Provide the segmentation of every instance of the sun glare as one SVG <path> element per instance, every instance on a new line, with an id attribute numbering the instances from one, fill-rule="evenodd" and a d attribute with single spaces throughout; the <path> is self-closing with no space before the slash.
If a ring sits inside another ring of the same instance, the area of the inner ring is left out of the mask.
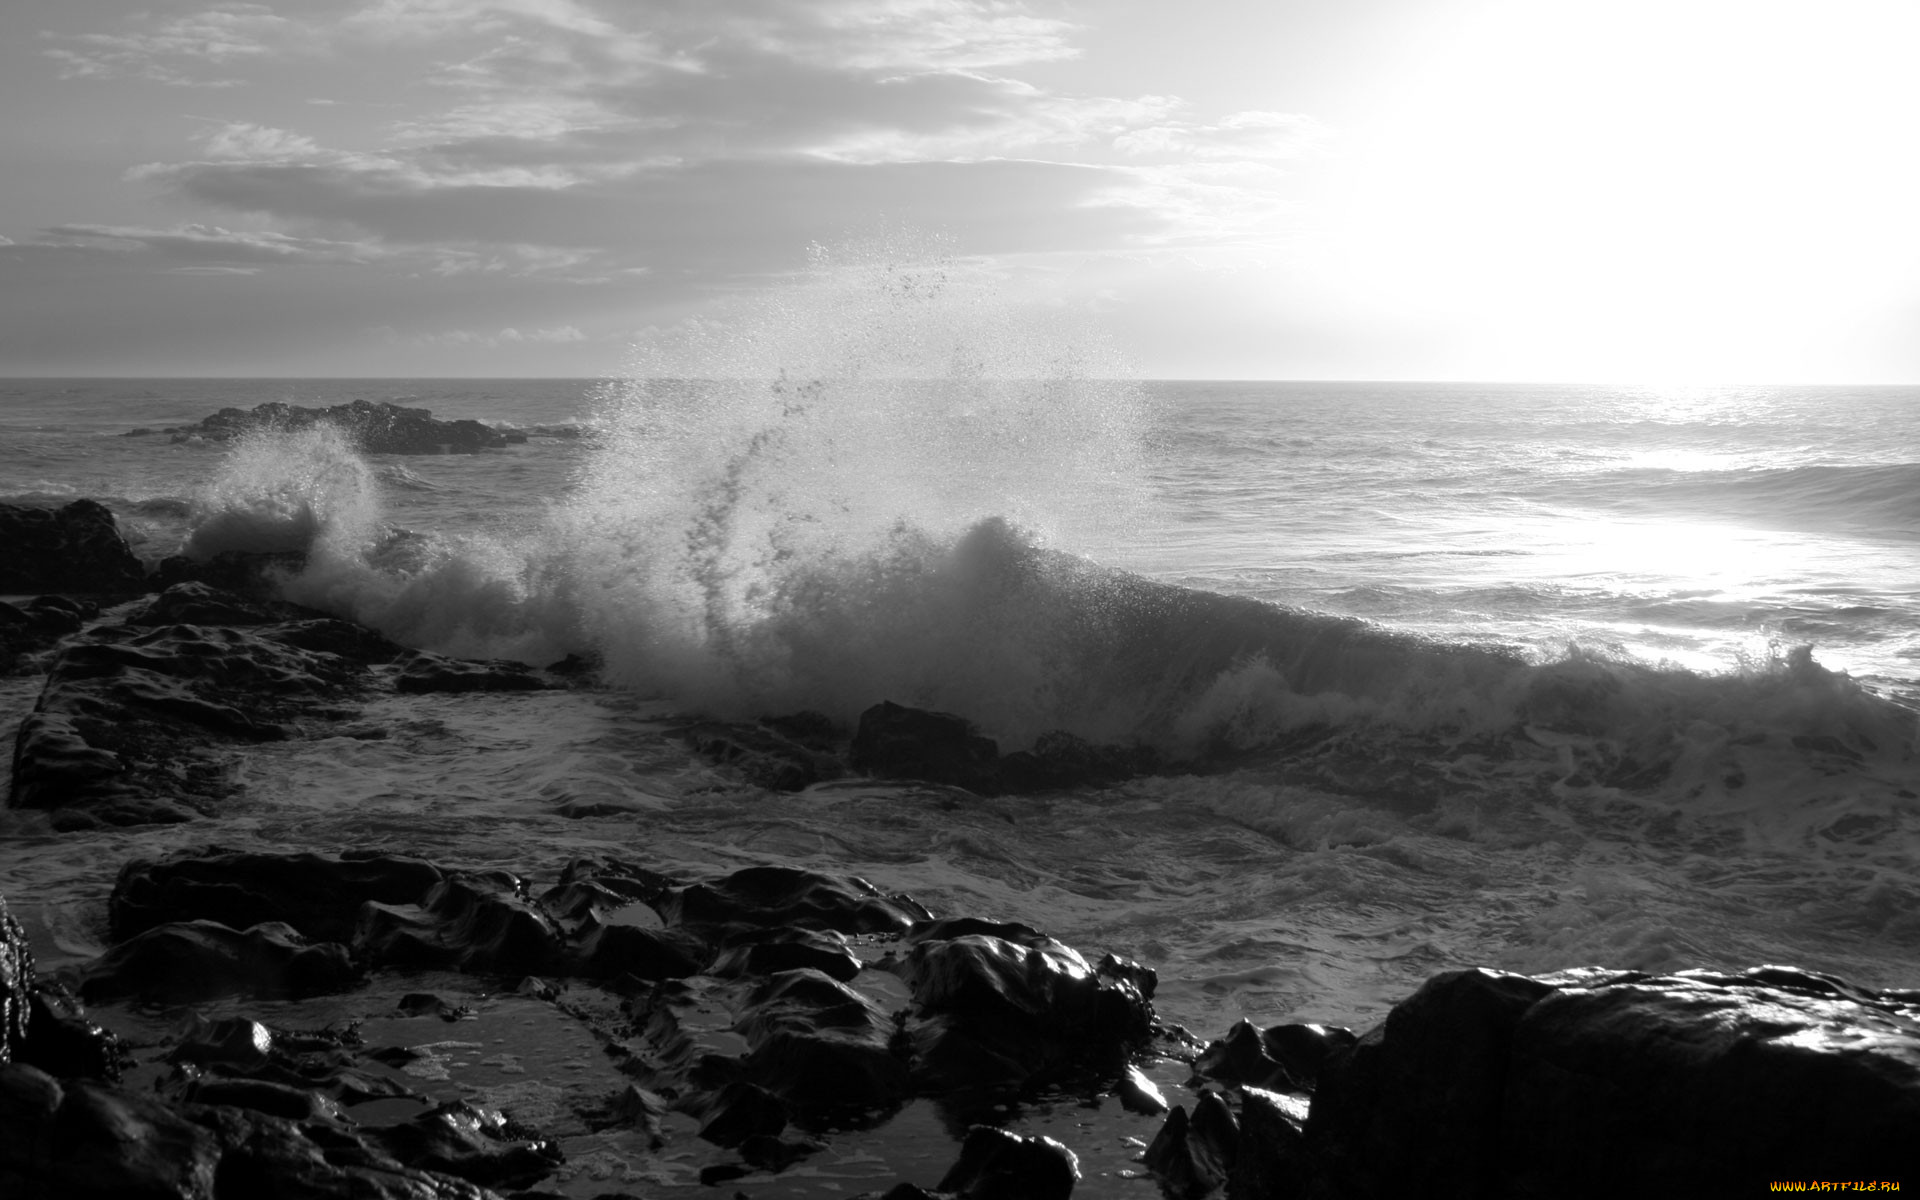
<path id="1" fill-rule="evenodd" d="M 1920 274 L 1920 234 L 1908 216 L 1920 193 L 1920 171 L 1902 146 L 1920 91 L 1903 57 L 1920 31 L 1920 8 L 1869 1 L 1808 8 L 1727 0 L 1641 0 L 1597 10 L 1511 2 L 1490 7 L 1451 44 L 1431 48 L 1382 102 L 1352 152 L 1347 236 L 1352 265 L 1365 285 L 1465 330 L 1465 355 L 1517 364 L 1585 363 L 1588 377 L 1691 381 L 1817 373 L 1863 311 L 1909 293 Z"/>

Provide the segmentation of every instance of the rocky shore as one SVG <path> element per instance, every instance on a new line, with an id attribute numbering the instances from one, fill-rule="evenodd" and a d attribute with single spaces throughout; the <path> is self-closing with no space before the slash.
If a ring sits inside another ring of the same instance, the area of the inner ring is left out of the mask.
<path id="1" fill-rule="evenodd" d="M 1305 1023 L 1189 1032 L 1157 1014 L 1152 969 L 1019 923 L 940 912 L 851 876 L 778 867 L 663 871 L 637 839 L 631 857 L 579 857 L 548 878 L 385 853 L 266 853 L 213 846 L 125 862 L 106 906 L 111 945 L 94 960 L 41 973 L 19 924 L 0 915 L 0 1188 L 6 1197 L 503 1197 L 809 1194 L 1039 1198 L 1111 1194 L 1230 1197 L 1753 1195 L 1776 1181 L 1904 1182 L 1920 1171 L 1920 992 L 1861 989 L 1828 974 L 1776 966 L 1664 974 L 1592 968 L 1533 976 L 1467 967 L 1439 972 L 1366 1032 Z M 15 741 L 8 806 L 48 810 L 55 831 L 197 822 L 245 799 L 232 747 L 322 736 L 382 738 L 357 705 L 371 694 L 545 691 L 578 685 L 586 666 L 459 661 L 404 648 L 346 620 L 272 600 L 258 563 L 178 564 L 165 576 L 142 575 L 100 506 L 81 501 L 60 510 L 0 510 L 1 593 L 48 593 L 0 608 L 1 669 L 45 682 Z M 1174 769 L 1143 751 L 1054 737 L 1007 755 L 960 717 L 882 703 L 847 730 L 817 715 L 679 725 L 682 743 L 754 787 L 789 791 L 842 775 L 934 781 L 977 794 L 1021 795 Z M 473 1104 L 461 1084 L 488 1073 L 520 1099 L 499 1109 Z M 614 1138 L 639 1169 L 580 1173 Z"/>

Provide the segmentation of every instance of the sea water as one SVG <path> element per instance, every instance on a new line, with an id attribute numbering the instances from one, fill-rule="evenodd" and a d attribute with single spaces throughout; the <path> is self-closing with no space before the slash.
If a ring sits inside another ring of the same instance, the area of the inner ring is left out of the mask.
<path id="1" fill-rule="evenodd" d="M 613 853 L 686 876 L 769 862 L 856 873 L 943 911 L 1028 920 L 1091 952 L 1113 949 L 1160 969 L 1162 1014 L 1213 1035 L 1239 1016 L 1368 1024 L 1432 972 L 1467 963 L 1533 971 L 1593 963 L 1650 970 L 1785 961 L 1888 987 L 1920 984 L 1920 763 L 1920 389 L 1136 381 L 1117 349 L 1053 309 L 1012 306 L 954 264 L 865 263 L 838 267 L 636 348 L 632 373 L 610 380 L 17 380 L 0 382 L 0 501 L 105 500 L 142 557 L 300 546 L 309 562 L 283 593 L 445 653 L 597 661 L 600 687 L 538 695 L 374 698 L 365 709 L 391 736 L 236 748 L 246 792 L 225 815 L 187 826 L 56 834 L 33 812 L 0 815 L 0 885 L 51 965 L 99 952 L 106 892 L 124 859 L 212 841 L 284 849 L 372 847 L 548 875 L 578 853 Z M 882 699 L 962 712 L 1011 751 L 1050 730 L 1153 746 L 1170 768 L 1120 785 L 993 800 L 932 786 L 840 780 L 791 796 L 761 793 L 690 756 L 670 730 L 688 712 L 738 719 L 811 708 L 844 722 Z M 475 456 L 367 456 L 327 429 L 215 443 L 152 432 L 269 400 L 321 406 L 380 399 L 528 430 L 527 442 Z M 37 678 L 0 681 L 0 738 L 34 702 Z"/>

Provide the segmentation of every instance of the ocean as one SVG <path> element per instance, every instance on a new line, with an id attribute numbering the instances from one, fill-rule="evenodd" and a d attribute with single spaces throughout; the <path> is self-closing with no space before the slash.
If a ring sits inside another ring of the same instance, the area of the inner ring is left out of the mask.
<path id="1" fill-rule="evenodd" d="M 1028 921 L 1093 954 L 1109 949 L 1157 968 L 1161 1016 L 1213 1037 L 1239 1017 L 1368 1026 L 1433 972 L 1470 963 L 1532 972 L 1589 964 L 1656 971 L 1787 962 L 1877 987 L 1920 986 L 1920 388 L 1140 381 L 1126 378 L 1102 343 L 975 303 L 908 304 L 897 291 L 869 305 L 782 300 L 751 328 L 640 348 L 631 375 L 609 380 L 0 380 L 0 502 L 105 500 L 142 557 L 299 545 L 310 559 L 284 593 L 440 652 L 547 662 L 581 652 L 601 665 L 597 686 L 536 694 L 370 698 L 366 717 L 392 729 L 386 740 L 314 739 L 234 749 L 246 792 L 226 815 L 189 825 L 54 834 L 38 812 L 0 813 L 0 891 L 27 924 L 46 968 L 104 948 L 104 901 L 122 861 L 208 843 L 278 849 L 376 848 L 550 875 L 574 855 L 605 852 L 686 876 L 769 862 L 858 874 L 943 912 Z M 767 794 L 694 757 L 668 731 L 688 712 L 734 719 L 811 709 L 843 722 L 886 699 L 968 715 L 1008 752 L 1051 730 L 1154 747 L 1168 768 L 1115 786 L 989 799 L 909 783 L 839 780 L 792 795 Z M 220 444 L 148 433 L 271 400 L 319 406 L 380 399 L 527 430 L 525 443 L 472 456 L 367 456 L 325 431 Z M 0 681 L 0 736 L 8 739 L 40 687 L 34 676 Z M 578 820 L 556 810 L 585 799 L 612 811 Z"/>

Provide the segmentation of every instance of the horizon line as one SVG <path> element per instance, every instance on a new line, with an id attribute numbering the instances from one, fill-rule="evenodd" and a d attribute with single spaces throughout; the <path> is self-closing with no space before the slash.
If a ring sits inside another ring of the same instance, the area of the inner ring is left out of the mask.
<path id="1" fill-rule="evenodd" d="M 1459 385 L 1464 386 L 1571 386 L 1667 388 L 1810 387 L 1917 387 L 1920 379 L 1904 380 L 1702 380 L 1639 378 L 1595 379 L 1425 377 L 1189 376 L 1114 376 L 1089 377 L 1103 382 L 1261 384 Z M 617 382 L 636 377 L 623 375 L 471 375 L 451 374 L 381 375 L 77 374 L 0 375 L 0 383 L 101 381 L 126 382 L 148 381 L 271 382 L 391 382 L 395 381 L 600 383 Z M 758 377 L 723 376 L 651 376 L 655 378 L 716 380 Z M 879 378 L 871 382 L 936 381 L 942 377 L 902 377 L 894 380 Z M 1049 378 L 1045 376 L 1008 376 L 995 379 Z"/>

